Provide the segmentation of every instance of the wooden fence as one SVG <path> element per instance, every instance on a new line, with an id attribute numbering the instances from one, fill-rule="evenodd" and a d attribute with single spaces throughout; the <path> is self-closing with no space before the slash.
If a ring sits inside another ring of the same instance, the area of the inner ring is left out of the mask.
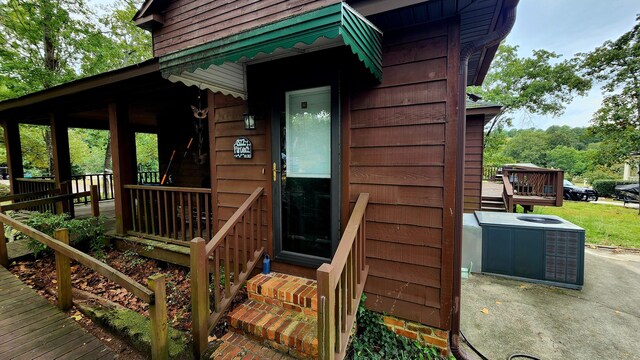
<path id="1" fill-rule="evenodd" d="M 502 172 L 502 168 L 501 166 L 493 165 L 483 165 L 483 173 L 482 180 L 493 181 L 495 181 L 497 176 L 499 176 Z"/>
<path id="2" fill-rule="evenodd" d="M 129 232 L 135 235 L 150 236 L 158 236 L 167 239 L 179 240 L 185 243 L 196 237 L 212 238 L 212 223 L 213 217 L 212 208 L 211 189 L 203 188 L 190 188 L 136 185 L 125 185 L 125 196 L 128 196 L 131 204 L 132 220 L 132 228 Z"/>
<path id="3" fill-rule="evenodd" d="M 147 287 L 140 284 L 131 278 L 106 264 L 74 248 L 69 245 L 69 233 L 67 229 L 58 229 L 53 238 L 14 219 L 0 212 L 0 224 L 3 230 L 6 225 L 46 245 L 55 252 L 58 296 L 58 307 L 64 311 L 69 310 L 72 306 L 72 290 L 70 260 L 74 260 L 83 265 L 97 272 L 126 289 L 145 302 L 150 304 L 149 315 L 151 322 L 151 337 L 152 359 L 168 359 L 168 326 L 166 302 L 166 295 L 165 276 L 159 274 L 149 277 Z M 6 239 L 4 235 L 4 231 L 0 231 L 0 248 L 6 247 Z M 7 267 L 8 259 L 1 259 L 3 266 Z"/>
<path id="4" fill-rule="evenodd" d="M 261 230 L 262 218 L 262 196 L 264 192 L 263 188 L 258 187 L 207 244 L 203 238 L 196 238 L 191 241 L 190 248 L 190 257 L 192 296 L 192 327 L 194 356 L 198 359 L 207 346 L 209 333 L 223 314 L 264 253 Z M 213 283 L 210 282 L 209 257 L 213 257 Z M 217 287 L 224 282 L 224 288 L 221 293 Z M 211 283 L 214 290 L 209 292 Z"/>
<path id="5" fill-rule="evenodd" d="M 318 327 L 318 339 L 319 359 L 341 359 L 345 356 L 348 342 L 356 317 L 358 307 L 368 274 L 368 266 L 366 262 L 366 210 L 370 194 L 360 194 L 331 263 L 321 265 L 317 271 Z"/>
<path id="6" fill-rule="evenodd" d="M 88 174 L 72 176 L 71 180 L 72 190 L 73 193 L 78 193 L 86 191 L 96 184 L 99 191 L 98 194 L 98 200 L 101 201 L 110 200 L 114 199 L 114 194 L 113 173 L 97 173 L 95 174 Z M 89 200 L 88 196 L 83 198 L 77 198 L 76 203 L 82 203 L 87 204 Z"/>
<path id="7" fill-rule="evenodd" d="M 54 179 L 50 178 L 17 178 L 11 180 L 14 182 L 14 186 L 16 194 L 33 193 L 40 192 L 49 190 L 53 190 L 57 187 Z"/>

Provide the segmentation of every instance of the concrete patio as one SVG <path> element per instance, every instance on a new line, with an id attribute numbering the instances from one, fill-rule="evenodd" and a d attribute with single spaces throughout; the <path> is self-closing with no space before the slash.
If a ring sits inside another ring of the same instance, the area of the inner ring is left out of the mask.
<path id="1" fill-rule="evenodd" d="M 486 275 L 474 275 L 470 278 L 462 281 L 462 300 L 461 327 L 468 340 L 489 359 L 506 359 L 514 353 L 526 353 L 542 359 L 640 359 L 640 344 L 637 337 L 640 332 L 640 252 L 619 252 L 606 249 L 587 248 L 585 257 L 585 285 L 581 291 L 571 290 L 512 280 Z"/>

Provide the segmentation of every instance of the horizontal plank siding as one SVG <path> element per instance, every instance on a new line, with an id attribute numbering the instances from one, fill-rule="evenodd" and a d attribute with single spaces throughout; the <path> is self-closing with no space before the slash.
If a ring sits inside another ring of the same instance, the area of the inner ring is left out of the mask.
<path id="1" fill-rule="evenodd" d="M 449 43 L 448 26 L 442 25 L 407 33 L 401 37 L 385 36 L 383 54 L 383 80 L 378 86 L 352 93 L 349 136 L 349 196 L 352 207 L 359 193 L 370 193 L 367 211 L 367 243 L 366 252 L 370 271 L 365 290 L 369 295 L 366 305 L 372 309 L 429 325 L 446 329 L 449 323 L 441 318 L 442 297 L 451 292 L 449 283 L 442 283 L 442 274 L 449 274 L 450 260 L 443 255 L 451 250 L 444 247 L 446 197 L 444 192 L 449 180 L 444 177 L 448 166 L 454 166 L 446 157 L 448 145 L 446 141 L 449 123 L 455 122 L 456 112 L 449 112 Z"/>
<path id="2" fill-rule="evenodd" d="M 212 1 L 196 0 L 178 0 L 173 2 L 163 11 L 164 23 L 161 28 L 154 30 L 153 37 L 154 56 L 160 56 L 219 39 L 310 11 L 339 2 L 338 0 L 247 0 L 242 2 L 221 0 Z"/>
<path id="3" fill-rule="evenodd" d="M 483 151 L 484 127 L 484 116 L 467 116 L 466 123 L 465 158 L 464 196 L 464 211 L 468 213 L 481 210 L 481 206 Z"/>
<path id="4" fill-rule="evenodd" d="M 215 157 L 213 181 L 214 213 L 214 227 L 217 231 L 231 218 L 236 211 L 258 187 L 267 188 L 269 179 L 266 170 L 270 154 L 266 149 L 266 128 L 265 121 L 256 121 L 256 130 L 245 130 L 243 120 L 245 109 L 244 101 L 233 97 L 216 93 L 209 96 L 211 103 L 209 107 L 210 111 L 213 115 L 209 117 L 213 127 L 214 146 L 212 151 Z M 245 136 L 253 143 L 253 159 L 235 159 L 233 155 L 233 144 L 239 136 Z M 265 193 L 262 200 L 261 219 L 261 228 L 260 232 L 262 244 L 267 249 L 269 216 Z"/>

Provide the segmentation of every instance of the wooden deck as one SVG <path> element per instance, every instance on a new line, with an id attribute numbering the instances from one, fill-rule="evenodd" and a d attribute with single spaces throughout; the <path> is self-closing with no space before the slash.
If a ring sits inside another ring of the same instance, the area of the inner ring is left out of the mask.
<path id="1" fill-rule="evenodd" d="M 525 196 L 514 194 L 513 199 L 514 204 L 525 205 L 555 206 L 556 200 L 555 195 L 554 197 L 532 196 Z M 482 196 L 495 197 L 502 197 L 503 187 L 502 183 L 498 183 L 489 181 L 482 181 Z"/>
<path id="2" fill-rule="evenodd" d="M 115 354 L 101 342 L 65 314 L 36 293 L 3 267 L 0 267 L 0 359 L 116 359 Z"/>

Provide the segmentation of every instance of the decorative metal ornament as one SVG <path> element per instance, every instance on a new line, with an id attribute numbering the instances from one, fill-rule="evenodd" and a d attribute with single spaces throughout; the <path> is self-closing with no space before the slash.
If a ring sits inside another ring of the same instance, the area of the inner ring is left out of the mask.
<path id="1" fill-rule="evenodd" d="M 196 136 L 198 140 L 198 151 L 193 153 L 193 157 L 196 164 L 201 165 L 205 164 L 208 156 L 207 152 L 203 151 L 204 145 L 204 123 L 203 119 L 207 118 L 208 112 L 208 108 L 203 109 L 201 102 L 201 92 L 198 95 L 198 107 L 192 105 L 191 108 L 195 119 L 193 123 L 194 125 Z"/>

